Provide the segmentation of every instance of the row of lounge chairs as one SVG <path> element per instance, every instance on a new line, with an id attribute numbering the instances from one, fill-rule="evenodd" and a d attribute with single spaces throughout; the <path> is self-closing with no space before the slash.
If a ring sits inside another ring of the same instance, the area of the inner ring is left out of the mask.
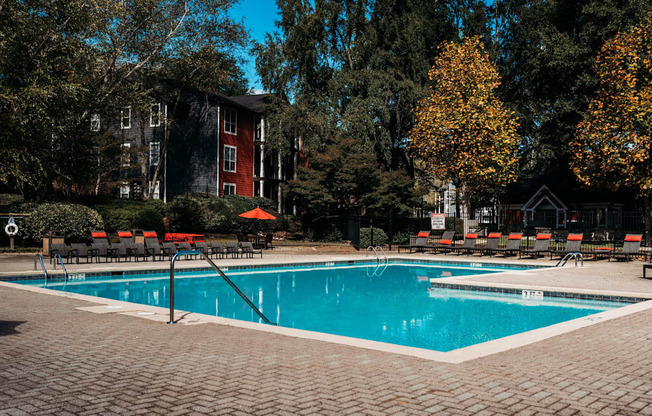
<path id="1" fill-rule="evenodd" d="M 233 242 L 213 242 L 208 245 L 205 241 L 183 242 L 160 242 L 156 232 L 152 231 L 143 231 L 144 243 L 136 243 L 133 234 L 128 231 L 118 231 L 119 243 L 110 243 L 107 232 L 94 230 L 91 234 L 92 240 L 90 247 L 82 243 L 72 243 L 69 248 L 66 244 L 53 244 L 50 248 L 50 261 L 58 255 L 69 263 L 74 259 L 78 264 L 81 258 L 91 263 L 94 259 L 99 263 L 102 258 L 106 261 L 129 261 L 133 260 L 140 261 L 170 259 L 180 251 L 186 251 L 191 250 L 200 251 L 210 258 L 251 258 L 258 253 L 262 258 L 262 250 L 255 250 L 250 242 L 237 243 Z"/>
<path id="2" fill-rule="evenodd" d="M 453 241 L 455 232 L 451 231 L 444 232 L 440 240 L 434 244 L 429 241 L 431 235 L 427 230 L 419 233 L 412 244 L 399 246 L 397 251 L 406 250 L 411 252 L 453 253 L 471 255 L 475 254 L 486 255 L 516 255 L 520 257 L 538 257 L 549 253 L 551 259 L 556 256 L 562 257 L 569 253 L 579 253 L 586 257 L 591 256 L 596 260 L 600 257 L 606 257 L 610 259 L 624 259 L 629 261 L 632 256 L 641 255 L 640 250 L 642 235 L 638 234 L 629 234 L 624 238 L 622 251 L 616 251 L 608 247 L 599 247 L 587 250 L 581 248 L 583 234 L 569 234 L 563 249 L 551 249 L 551 234 L 542 233 L 537 234 L 533 248 L 525 248 L 521 246 L 523 233 L 509 233 L 506 244 L 501 248 L 499 244 L 503 234 L 498 232 L 488 234 L 485 244 L 481 246 L 477 245 L 478 233 L 467 233 L 462 244 L 457 247 Z"/>

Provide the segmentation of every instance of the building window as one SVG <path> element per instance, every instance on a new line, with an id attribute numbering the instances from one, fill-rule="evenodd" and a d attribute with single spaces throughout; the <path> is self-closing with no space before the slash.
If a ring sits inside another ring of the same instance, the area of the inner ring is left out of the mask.
<path id="1" fill-rule="evenodd" d="M 129 107 L 124 107 L 121 111 L 121 128 L 124 129 L 130 129 L 131 127 L 131 106 L 127 106 Z"/>
<path id="2" fill-rule="evenodd" d="M 130 196 L 130 187 L 128 183 L 126 182 L 122 182 L 122 184 L 120 188 L 120 198 L 124 198 L 128 199 Z"/>
<path id="3" fill-rule="evenodd" d="M 120 146 L 122 147 L 121 164 L 122 167 L 129 167 L 131 164 L 131 143 L 124 143 Z"/>
<path id="4" fill-rule="evenodd" d="M 263 123 L 263 119 L 260 117 L 256 117 L 255 139 L 255 141 L 262 141 L 263 137 L 262 135 Z"/>
<path id="5" fill-rule="evenodd" d="M 236 172 L 236 158 L 237 148 L 233 146 L 225 145 L 224 150 L 224 171 L 229 172 Z"/>
<path id="6" fill-rule="evenodd" d="M 93 114 L 91 115 L 90 124 L 90 130 L 93 132 L 99 132 L 100 130 L 101 125 L 100 120 L 100 115 L 98 114 Z"/>
<path id="7" fill-rule="evenodd" d="M 223 194 L 224 196 L 229 195 L 236 195 L 236 184 L 230 183 L 224 183 L 223 186 Z"/>
<path id="8" fill-rule="evenodd" d="M 162 113 L 161 112 L 161 105 L 160 103 L 156 103 L 151 105 L 150 110 L 150 127 L 159 127 L 161 124 Z"/>
<path id="9" fill-rule="evenodd" d="M 152 193 L 152 198 L 155 199 L 160 199 L 160 181 L 157 181 L 155 185 L 154 189 Z"/>
<path id="10" fill-rule="evenodd" d="M 237 112 L 234 110 L 226 108 L 224 115 L 224 132 L 229 134 L 233 134 L 233 135 L 237 134 Z"/>
<path id="11" fill-rule="evenodd" d="M 159 164 L 160 158 L 160 142 L 152 142 L 150 143 L 149 152 L 149 162 L 150 166 L 156 166 Z"/>

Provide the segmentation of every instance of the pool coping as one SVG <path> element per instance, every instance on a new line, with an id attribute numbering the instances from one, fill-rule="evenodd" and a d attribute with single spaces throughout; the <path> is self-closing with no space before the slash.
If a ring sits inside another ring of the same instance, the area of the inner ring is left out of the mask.
<path id="1" fill-rule="evenodd" d="M 456 364 L 507 351 L 596 324 L 643 311 L 652 308 L 652 294 L 575 289 L 544 288 L 539 286 L 521 285 L 504 285 L 486 282 L 463 282 L 464 279 L 477 278 L 477 275 L 435 279 L 448 289 L 475 290 L 470 288 L 482 288 L 486 291 L 510 290 L 512 294 L 524 290 L 552 291 L 569 295 L 612 296 L 635 298 L 641 301 L 623 307 L 525 332 L 446 352 L 437 351 L 310 331 L 237 320 L 178 310 L 174 311 L 178 324 L 196 324 L 211 323 L 261 331 L 281 335 L 332 343 L 410 356 L 438 362 Z M 45 288 L 24 285 L 2 281 L 0 276 L 0 285 L 16 289 L 86 301 L 97 306 L 77 307 L 80 310 L 97 313 L 114 313 L 143 318 L 163 323 L 168 323 L 170 309 L 78 294 L 57 291 Z M 285 263 L 285 265 L 305 265 L 312 264 L 325 265 L 338 263 L 349 264 L 368 262 L 368 259 L 359 260 Z M 551 267 L 539 265 L 537 269 L 517 270 L 524 273 L 545 271 Z M 252 264 L 241 266 L 229 266 L 230 270 L 241 268 L 251 268 Z M 442 262 L 438 260 L 416 260 L 420 263 Z M 393 256 L 392 260 L 416 261 Z M 279 267 L 279 264 L 270 264 L 266 267 Z M 495 276 L 509 271 L 490 274 Z M 520 266 L 533 266 L 521 262 Z M 472 262 L 462 262 L 455 262 L 466 265 Z M 182 269 L 187 270 L 194 268 L 189 266 Z M 137 271 L 129 270 L 130 275 Z M 11 273 L 15 278 L 18 273 Z M 207 270 L 203 267 L 195 269 Z"/>

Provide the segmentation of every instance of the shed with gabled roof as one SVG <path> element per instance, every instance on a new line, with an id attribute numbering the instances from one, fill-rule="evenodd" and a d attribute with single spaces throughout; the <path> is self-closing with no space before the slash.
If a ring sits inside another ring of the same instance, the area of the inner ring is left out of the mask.
<path id="1" fill-rule="evenodd" d="M 566 228 L 569 209 L 545 184 L 520 208 L 524 215 L 524 226 L 558 228 Z"/>

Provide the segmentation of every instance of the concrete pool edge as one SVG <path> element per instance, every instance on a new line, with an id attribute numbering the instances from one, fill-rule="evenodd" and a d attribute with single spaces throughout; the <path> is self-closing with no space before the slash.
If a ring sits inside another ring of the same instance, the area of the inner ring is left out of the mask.
<path id="1" fill-rule="evenodd" d="M 513 335 L 447 352 L 429 350 L 349 337 L 275 326 L 252 322 L 242 321 L 190 312 L 175 310 L 175 315 L 181 317 L 176 321 L 180 324 L 195 324 L 210 323 L 260 331 L 287 336 L 331 343 L 415 357 L 438 362 L 455 364 L 507 351 L 596 324 L 643 311 L 652 308 L 652 299 L 592 315 Z M 59 291 L 49 289 L 0 281 L 1 286 L 43 294 L 57 296 L 89 302 L 98 306 L 78 307 L 78 310 L 97 313 L 114 313 L 143 318 L 163 323 L 168 321 L 170 309 Z M 642 297 L 650 297 L 645 294 L 638 294 Z"/>

